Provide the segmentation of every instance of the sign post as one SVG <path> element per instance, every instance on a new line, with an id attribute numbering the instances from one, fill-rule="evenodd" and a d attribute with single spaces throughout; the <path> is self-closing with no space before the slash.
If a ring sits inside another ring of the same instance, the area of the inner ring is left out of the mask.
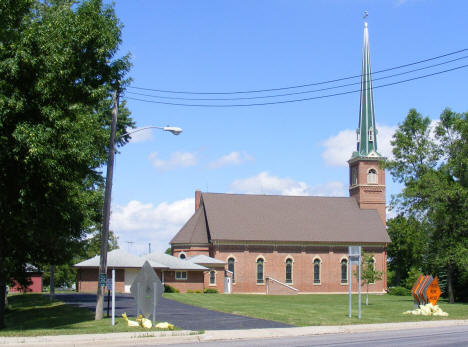
<path id="1" fill-rule="evenodd" d="M 348 246 L 349 262 L 348 266 L 349 272 L 348 278 L 349 286 L 349 318 L 353 317 L 352 316 L 352 278 L 352 274 L 351 265 L 358 265 L 358 318 L 361 319 L 361 297 L 360 293 L 361 281 L 361 252 L 362 246 Z"/>
<path id="2" fill-rule="evenodd" d="M 112 269 L 112 326 L 116 325 L 115 324 L 115 269 Z"/>

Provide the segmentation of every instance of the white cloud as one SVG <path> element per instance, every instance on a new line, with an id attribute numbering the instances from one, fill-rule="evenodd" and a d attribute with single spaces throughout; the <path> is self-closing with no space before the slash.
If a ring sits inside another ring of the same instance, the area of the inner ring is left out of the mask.
<path id="1" fill-rule="evenodd" d="M 152 163 L 155 168 L 159 170 L 168 170 L 180 167 L 184 167 L 195 166 L 197 163 L 197 159 L 195 154 L 188 152 L 175 152 L 171 154 L 170 158 L 166 160 L 158 158 L 158 152 L 154 152 L 149 155 L 149 159 Z"/>
<path id="2" fill-rule="evenodd" d="M 347 166 L 347 160 L 351 159 L 352 152 L 356 150 L 356 133 L 354 130 L 346 129 L 341 131 L 336 135 L 329 138 L 322 143 L 322 146 L 325 147 L 322 157 L 327 165 L 334 166 Z M 378 152 L 388 158 L 392 158 L 392 147 L 390 143 L 393 135 L 396 130 L 397 126 L 390 126 L 392 127 L 377 124 L 378 134 L 377 133 Z"/>
<path id="3" fill-rule="evenodd" d="M 254 158 L 248 154 L 244 152 L 240 153 L 241 152 L 232 152 L 228 154 L 223 156 L 222 156 L 218 159 L 210 163 L 209 166 L 211 168 L 218 168 L 231 165 L 239 165 L 247 161 L 252 161 Z"/>
<path id="4" fill-rule="evenodd" d="M 186 222 L 190 217 L 194 211 L 194 198 L 188 198 L 170 203 L 164 202 L 156 206 L 151 203 L 143 203 L 139 201 L 132 200 L 127 205 L 123 206 L 118 205 L 114 207 L 111 216 L 110 227 L 119 237 L 119 244 L 122 249 L 127 250 L 138 255 L 147 253 L 148 249 L 148 244 L 150 241 L 152 251 L 163 251 L 169 247 L 169 242 Z"/>
<path id="5" fill-rule="evenodd" d="M 343 182 L 333 181 L 318 185 L 311 186 L 302 181 L 298 181 L 288 178 L 281 178 L 276 176 L 272 176 L 267 172 L 261 172 L 258 175 L 244 179 L 235 180 L 231 185 L 231 189 L 233 192 L 253 194 L 271 194 L 284 195 L 307 196 L 346 196 L 346 191 Z"/>
<path id="6" fill-rule="evenodd" d="M 132 143 L 143 142 L 148 141 L 154 139 L 153 133 L 152 133 L 151 129 L 138 130 L 142 128 L 138 128 L 134 129 L 128 128 L 127 127 L 127 132 L 132 132 L 130 141 Z"/>

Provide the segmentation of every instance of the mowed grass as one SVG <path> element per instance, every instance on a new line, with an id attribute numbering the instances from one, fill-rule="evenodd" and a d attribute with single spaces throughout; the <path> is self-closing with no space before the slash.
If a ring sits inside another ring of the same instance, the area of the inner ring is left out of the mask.
<path id="1" fill-rule="evenodd" d="M 111 319 L 107 318 L 97 321 L 94 320 L 94 312 L 89 310 L 65 304 L 60 301 L 49 302 L 49 296 L 45 294 L 20 294 L 8 296 L 9 308 L 6 312 L 5 319 L 5 328 L 0 330 L 0 336 L 30 336 L 51 335 L 74 334 L 87 334 L 121 332 L 143 332 L 160 331 L 161 329 L 152 328 L 148 330 L 140 327 L 128 327 L 126 321 L 120 317 L 116 317 L 114 326 L 111 325 Z"/>
<path id="2" fill-rule="evenodd" d="M 287 296 L 234 294 L 229 295 L 217 294 L 174 294 L 164 294 L 166 298 L 201 307 L 224 312 L 277 321 L 297 326 L 334 325 L 398 322 L 439 320 L 444 319 L 468 319 L 468 304 L 459 303 L 455 304 L 448 304 L 446 300 L 440 299 L 438 304 L 445 312 L 449 313 L 449 317 L 431 317 L 404 315 L 403 312 L 413 309 L 413 301 L 411 297 L 383 295 L 369 295 L 369 305 L 365 306 L 365 295 L 362 295 L 362 319 L 358 320 L 358 300 L 357 295 L 353 295 L 352 308 L 352 318 L 348 318 L 348 295 L 330 295 L 324 294 Z"/>

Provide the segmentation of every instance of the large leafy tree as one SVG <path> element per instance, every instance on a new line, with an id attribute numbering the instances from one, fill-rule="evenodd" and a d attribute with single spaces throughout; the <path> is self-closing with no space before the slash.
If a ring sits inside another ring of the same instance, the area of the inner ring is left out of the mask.
<path id="1" fill-rule="evenodd" d="M 392 241 L 387 250 L 387 254 L 389 258 L 389 269 L 395 271 L 395 285 L 400 287 L 400 283 L 405 281 L 412 267 L 420 271 L 423 267 L 423 261 L 427 252 L 427 226 L 412 216 L 406 217 L 402 214 L 387 221 L 388 233 Z"/>
<path id="2" fill-rule="evenodd" d="M 104 6 L 100 0 L 79 1 L 61 0 L 42 1 L 38 0 L 5 0 L 0 3 L 0 189 L 0 293 L 0 327 L 3 327 L 4 297 L 6 283 L 12 277 L 23 281 L 25 263 L 62 264 L 70 260 L 80 250 L 85 233 L 100 224 L 103 180 L 101 168 L 107 158 L 110 121 L 111 95 L 129 69 L 128 57 L 117 58 L 116 54 L 121 40 L 121 27 L 111 6 Z M 119 116 L 118 132 L 124 133 L 126 127 L 133 125 L 127 111 Z M 125 144 L 126 138 L 121 138 L 120 144 Z"/>
<path id="3" fill-rule="evenodd" d="M 432 132 L 430 120 L 413 109 L 409 113 L 407 117 L 394 136 L 393 145 L 394 160 L 387 163 L 392 175 L 400 182 L 404 183 L 404 188 L 395 201 L 398 205 L 402 212 L 427 224 L 428 249 L 425 255 L 424 265 L 427 270 L 435 274 L 441 274 L 447 277 L 447 292 L 450 303 L 454 302 L 456 296 L 454 290 L 455 279 L 454 274 L 460 272 L 466 272 L 468 265 L 468 187 L 467 183 L 468 171 L 468 113 L 461 114 L 453 112 L 449 109 L 444 110 L 438 123 Z"/>

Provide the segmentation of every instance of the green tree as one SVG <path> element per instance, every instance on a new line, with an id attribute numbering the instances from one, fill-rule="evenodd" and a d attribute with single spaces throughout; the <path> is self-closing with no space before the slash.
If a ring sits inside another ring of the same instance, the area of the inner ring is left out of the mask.
<path id="1" fill-rule="evenodd" d="M 168 247 L 165 251 L 165 254 L 172 255 L 172 250 L 170 246 L 169 249 Z"/>
<path id="2" fill-rule="evenodd" d="M 387 230 L 392 242 L 387 249 L 387 255 L 389 259 L 389 269 L 395 271 L 395 276 L 393 285 L 400 286 L 400 283 L 405 281 L 411 268 L 416 267 L 420 270 L 423 266 L 423 261 L 424 257 L 427 252 L 427 226 L 420 222 L 415 218 L 411 216 L 408 218 L 401 214 L 387 221 Z"/>
<path id="3" fill-rule="evenodd" d="M 369 284 L 373 284 L 378 280 L 382 280 L 383 272 L 375 270 L 375 263 L 374 254 L 367 253 L 363 253 L 361 257 L 361 286 L 366 286 L 366 305 L 368 305 L 368 300 Z M 359 272 L 355 270 L 354 274 L 357 279 L 359 278 Z"/>
<path id="4" fill-rule="evenodd" d="M 387 163 L 391 173 L 395 179 L 404 184 L 404 189 L 393 202 L 406 214 L 427 223 L 428 248 L 423 263 L 428 271 L 436 275 L 440 273 L 446 274 L 449 302 L 453 303 L 455 299 L 454 286 L 454 271 L 465 271 L 468 266 L 468 189 L 467 185 L 468 127 L 467 113 L 461 114 L 455 113 L 448 109 L 444 110 L 435 131 L 431 132 L 430 121 L 428 117 L 423 117 L 413 109 L 408 115 L 395 134 L 392 142 L 395 159 Z"/>
<path id="5" fill-rule="evenodd" d="M 111 116 L 112 92 L 124 78 L 129 68 L 129 57 L 115 58 L 121 39 L 121 26 L 111 6 L 104 6 L 100 0 L 79 1 L 63 0 L 46 1 L 34 0 L 6 0 L 0 2 L 0 164 L 0 317 L 0 328 L 4 327 L 4 296 L 6 283 L 12 277 L 20 281 L 25 281 L 25 264 L 64 264 L 81 251 L 82 242 L 87 232 L 100 223 L 102 211 L 102 191 L 103 179 L 101 169 L 107 158 Z M 118 130 L 121 135 L 133 123 L 127 111 L 119 116 Z M 129 138 L 120 138 L 119 145 L 123 145 Z"/>

